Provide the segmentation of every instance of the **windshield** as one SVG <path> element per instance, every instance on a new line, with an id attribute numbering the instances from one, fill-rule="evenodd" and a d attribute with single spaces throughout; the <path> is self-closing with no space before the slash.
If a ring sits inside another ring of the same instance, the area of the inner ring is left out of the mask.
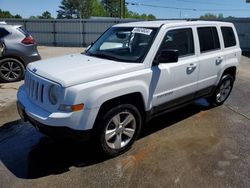
<path id="1" fill-rule="evenodd" d="M 148 28 L 126 27 L 112 27 L 102 35 L 86 52 L 86 55 L 109 59 L 117 61 L 130 62 L 142 62 L 150 47 L 157 32 L 157 28 Z"/>

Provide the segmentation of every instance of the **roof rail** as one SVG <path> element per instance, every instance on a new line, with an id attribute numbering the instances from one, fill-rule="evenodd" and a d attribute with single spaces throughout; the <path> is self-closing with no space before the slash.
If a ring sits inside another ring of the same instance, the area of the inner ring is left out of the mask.
<path id="1" fill-rule="evenodd" d="M 199 21 L 197 19 L 189 18 L 185 21 Z"/>

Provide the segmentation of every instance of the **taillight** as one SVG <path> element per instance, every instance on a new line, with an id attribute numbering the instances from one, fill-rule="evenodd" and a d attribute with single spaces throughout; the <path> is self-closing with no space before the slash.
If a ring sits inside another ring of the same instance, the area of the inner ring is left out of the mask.
<path id="1" fill-rule="evenodd" d="M 27 45 L 34 44 L 36 43 L 32 36 L 27 36 L 29 37 L 26 37 L 20 42 Z"/>

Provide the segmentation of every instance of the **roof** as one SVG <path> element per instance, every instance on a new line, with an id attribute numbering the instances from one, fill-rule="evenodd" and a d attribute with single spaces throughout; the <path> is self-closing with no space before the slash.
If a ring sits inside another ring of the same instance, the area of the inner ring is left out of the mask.
<path id="1" fill-rule="evenodd" d="M 4 28 L 8 28 L 12 27 L 17 28 L 23 26 L 21 25 L 13 25 L 5 23 L 0 23 L 0 26 Z"/>
<path id="2" fill-rule="evenodd" d="M 206 25 L 210 24 L 217 25 L 221 24 L 225 25 L 229 25 L 230 24 L 229 22 L 211 21 L 197 21 L 179 20 L 162 20 L 158 21 L 147 21 L 137 22 L 121 23 L 114 26 L 131 27 L 160 27 L 162 25 L 176 26 L 187 25 Z"/>
<path id="3" fill-rule="evenodd" d="M 2 24 L 6 25 L 7 23 L 4 21 L 0 21 L 0 24 Z"/>

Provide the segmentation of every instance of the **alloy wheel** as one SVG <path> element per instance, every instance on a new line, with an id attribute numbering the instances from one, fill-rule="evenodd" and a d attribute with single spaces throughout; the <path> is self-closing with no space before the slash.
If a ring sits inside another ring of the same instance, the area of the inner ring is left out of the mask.
<path id="1" fill-rule="evenodd" d="M 16 80 L 20 77 L 22 73 L 22 69 L 20 65 L 17 62 L 13 61 L 7 61 L 3 63 L 0 67 L 0 71 L 1 77 L 5 79 L 6 80 L 7 80 L 11 81 Z"/>
<path id="2" fill-rule="evenodd" d="M 230 80 L 226 80 L 220 87 L 218 93 L 217 92 L 216 98 L 217 102 L 221 103 L 222 102 L 225 100 L 226 100 L 226 99 L 229 95 L 232 87 L 231 82 Z"/>
<path id="3" fill-rule="evenodd" d="M 124 147 L 129 144 L 129 143 L 132 139 L 135 133 L 136 129 L 136 120 L 133 114 L 129 112 L 121 112 L 112 117 L 108 124 L 107 124 L 105 132 L 105 139 L 106 143 L 110 148 L 115 149 L 119 149 Z"/>

